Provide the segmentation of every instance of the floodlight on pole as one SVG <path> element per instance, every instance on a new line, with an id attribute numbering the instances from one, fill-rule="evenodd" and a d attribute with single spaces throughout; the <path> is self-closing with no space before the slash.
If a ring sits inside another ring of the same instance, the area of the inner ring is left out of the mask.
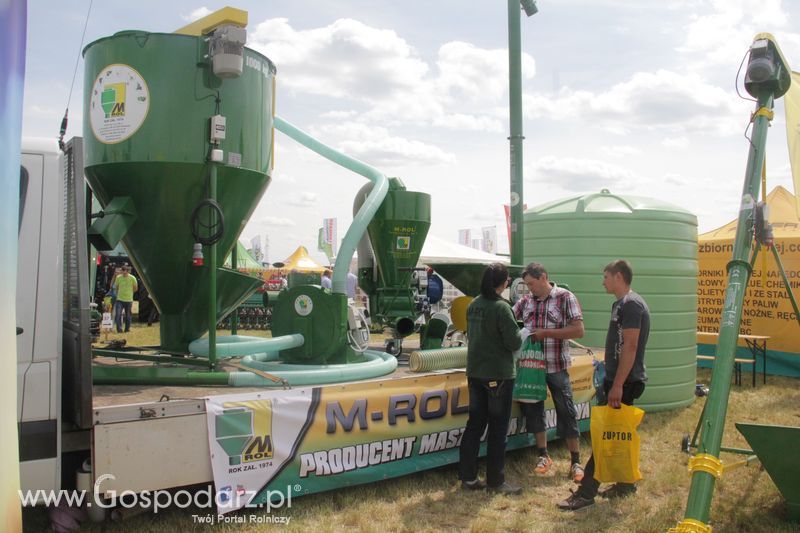
<path id="1" fill-rule="evenodd" d="M 530 17 L 538 12 L 538 8 L 536 4 L 535 0 L 520 0 L 521 5 L 527 16 Z"/>

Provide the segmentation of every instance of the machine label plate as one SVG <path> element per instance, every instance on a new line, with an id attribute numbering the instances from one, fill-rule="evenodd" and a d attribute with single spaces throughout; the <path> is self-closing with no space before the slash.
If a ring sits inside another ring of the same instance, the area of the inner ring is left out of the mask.
<path id="1" fill-rule="evenodd" d="M 96 78 L 91 90 L 89 115 L 92 130 L 97 140 L 105 144 L 115 144 L 130 138 L 140 127 L 148 114 L 149 106 L 149 90 L 147 84 L 140 74 L 130 66 L 122 64 L 111 64 L 102 69 Z"/>
<path id="2" fill-rule="evenodd" d="M 309 315 L 313 310 L 313 303 L 311 299 L 308 295 L 300 295 L 295 299 L 294 306 L 295 310 L 297 314 L 304 317 Z"/>

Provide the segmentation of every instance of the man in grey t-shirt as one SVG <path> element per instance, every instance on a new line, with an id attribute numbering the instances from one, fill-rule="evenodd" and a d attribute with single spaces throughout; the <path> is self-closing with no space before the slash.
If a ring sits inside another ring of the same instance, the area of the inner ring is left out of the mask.
<path id="1" fill-rule="evenodd" d="M 622 385 L 626 383 L 641 382 L 647 382 L 646 368 L 644 361 L 645 347 L 649 336 L 650 324 L 649 308 L 641 296 L 633 291 L 623 281 L 623 291 L 627 291 L 622 296 L 615 294 L 618 298 L 612 306 L 611 319 L 607 335 L 605 347 L 605 356 L 606 380 L 611 381 L 613 386 L 617 381 L 616 377 L 622 364 L 624 373 L 628 376 L 618 383 L 618 392 L 613 403 L 609 401 L 610 407 L 619 407 Z M 633 352 L 632 347 L 636 346 L 635 355 L 630 368 L 626 373 L 628 361 L 624 360 L 626 346 Z M 630 338 L 636 335 L 636 339 Z"/>
<path id="2" fill-rule="evenodd" d="M 631 405 L 643 393 L 647 379 L 644 355 L 650 329 L 650 314 L 646 302 L 630 288 L 633 275 L 630 264 L 624 260 L 616 260 L 605 267 L 603 284 L 607 292 L 615 295 L 605 346 L 605 358 L 606 374 L 604 382 L 608 407 L 619 408 L 622 404 Z M 557 504 L 560 509 L 573 511 L 593 505 L 600 483 L 594 479 L 594 457 L 591 456 L 585 468 L 585 474 L 579 489 L 569 497 Z M 600 494 L 605 498 L 616 498 L 636 493 L 636 485 L 627 483 L 617 483 Z"/>

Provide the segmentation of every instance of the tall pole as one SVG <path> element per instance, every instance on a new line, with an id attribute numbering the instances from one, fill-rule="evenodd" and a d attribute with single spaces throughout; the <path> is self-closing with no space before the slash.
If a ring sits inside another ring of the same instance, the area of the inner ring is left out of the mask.
<path id="1" fill-rule="evenodd" d="M 209 330 L 209 355 L 208 353 L 209 367 L 213 370 L 216 366 L 216 339 L 217 305 L 217 243 L 215 242 L 210 245 L 209 256 L 209 282 L 210 286 L 209 295 L 209 310 L 208 314 Z M 217 162 L 211 162 L 209 181 L 209 198 L 216 201 L 217 195 Z M 211 211 L 212 215 L 215 219 L 212 223 L 221 223 L 216 218 L 216 212 Z"/>
<path id="2" fill-rule="evenodd" d="M 728 280 L 718 342 L 711 380 L 713 386 L 710 391 L 700 425 L 701 434 L 697 453 L 690 463 L 692 472 L 692 479 L 685 518 L 707 524 L 716 480 L 722 472 L 719 456 L 727 409 L 728 398 L 744 298 L 751 269 L 749 260 L 752 250 L 754 212 L 759 195 L 760 175 L 763 163 L 769 117 L 761 113 L 754 118 L 752 143 L 749 151 L 745 183 L 743 189 L 732 260 L 728 264 Z M 758 97 L 756 110 L 765 109 L 771 111 L 773 106 L 773 93 L 764 91 Z"/>
<path id="3" fill-rule="evenodd" d="M 791 83 L 790 69 L 773 37 L 766 33 L 757 34 L 750 49 L 744 84 L 748 93 L 756 99 L 756 106 L 751 118 L 753 126 L 737 225 L 732 258 L 727 265 L 728 278 L 720 325 L 720 330 L 711 380 L 712 386 L 698 426 L 700 437 L 696 455 L 689 459 L 689 468 L 692 478 L 684 520 L 669 532 L 710 532 L 709 519 L 710 508 L 716 481 L 723 474 L 723 465 L 719 458 L 727 410 L 727 405 L 745 294 L 755 258 L 752 252 L 760 179 L 764 164 L 767 132 L 772 117 L 774 100 L 786 93 Z"/>
<path id="4" fill-rule="evenodd" d="M 510 233 L 511 237 L 510 248 L 510 257 L 512 265 L 520 265 L 524 263 L 523 252 L 523 145 L 522 111 L 521 66 L 521 9 L 519 0 L 508 0 L 509 72 L 510 124 Z"/>
<path id="5" fill-rule="evenodd" d="M 237 335 L 238 321 L 238 308 L 235 308 L 231 314 L 231 335 Z M 231 259 L 232 269 L 238 271 L 238 238 L 236 243 L 233 247 L 231 253 Z"/>

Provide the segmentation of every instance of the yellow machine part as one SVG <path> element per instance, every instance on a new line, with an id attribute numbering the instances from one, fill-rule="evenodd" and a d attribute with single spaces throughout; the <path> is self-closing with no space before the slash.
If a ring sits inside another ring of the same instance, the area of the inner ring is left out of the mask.
<path id="1" fill-rule="evenodd" d="M 473 298 L 469 296 L 461 296 L 454 299 L 451 304 L 450 312 L 451 318 L 454 328 L 460 331 L 466 332 L 467 326 L 467 309 Z"/>
<path id="2" fill-rule="evenodd" d="M 248 12 L 232 7 L 226 7 L 212 13 L 177 30 L 174 33 L 178 34 L 196 36 L 206 35 L 221 25 L 230 24 L 242 27 L 246 27 L 248 22 Z"/>

